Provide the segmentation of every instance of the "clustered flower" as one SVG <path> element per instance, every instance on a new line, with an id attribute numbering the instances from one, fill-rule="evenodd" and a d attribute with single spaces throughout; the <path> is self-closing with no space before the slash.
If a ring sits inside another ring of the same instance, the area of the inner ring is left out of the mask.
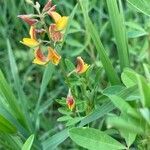
<path id="1" fill-rule="evenodd" d="M 56 6 L 54 5 L 52 5 L 52 1 L 50 0 L 48 1 L 42 10 L 41 12 L 40 9 L 40 5 L 37 1 L 35 5 L 31 0 L 28 0 L 29 3 L 37 10 L 38 14 L 32 14 L 18 15 L 18 17 L 22 19 L 24 21 L 29 25 L 30 25 L 29 35 L 30 37 L 25 38 L 21 41 L 20 42 L 25 45 L 35 50 L 34 54 L 35 58 L 34 57 L 33 63 L 41 65 L 44 65 L 48 63 L 49 62 L 53 63 L 54 65 L 58 65 L 58 64 L 61 59 L 61 57 L 55 49 L 55 44 L 56 46 L 57 42 L 61 42 L 61 41 L 63 37 L 63 33 L 67 25 L 68 21 L 68 16 L 62 16 L 57 12 L 56 11 Z M 50 25 L 47 25 L 44 20 L 47 15 L 51 17 L 53 21 Z M 47 51 L 47 55 L 45 55 L 42 49 L 43 46 L 46 46 Z M 46 33 L 49 38 L 49 40 L 45 41 L 47 40 L 42 39 L 43 35 L 45 35 Z M 38 27 L 40 26 L 41 28 Z"/>
<path id="2" fill-rule="evenodd" d="M 55 65 L 58 65 L 61 59 L 61 57 L 56 50 L 56 45 L 60 43 L 62 41 L 64 32 L 66 27 L 68 23 L 68 16 L 61 16 L 56 10 L 56 5 L 52 5 L 52 0 L 48 0 L 48 1 L 41 11 L 41 5 L 37 2 L 34 4 L 32 0 L 26 0 L 30 5 L 36 9 L 37 13 L 38 14 L 28 14 L 18 15 L 19 19 L 20 18 L 27 23 L 30 27 L 29 33 L 29 37 L 26 37 L 22 39 L 21 43 L 33 49 L 34 51 L 34 56 L 33 63 L 36 64 L 41 65 L 45 65 L 50 62 L 51 63 Z M 76 73 L 81 74 L 85 72 L 88 69 L 89 65 L 87 65 L 81 57 L 77 57 L 77 64 L 75 69 L 68 74 L 69 77 L 72 73 Z M 75 101 L 71 93 L 71 90 L 69 89 L 68 95 L 66 99 L 66 103 L 69 109 L 72 111 L 75 106 Z M 47 25 L 45 19 L 46 15 L 50 17 L 52 21 L 51 23 Z M 45 54 L 43 49 L 45 49 L 42 47 L 46 47 L 46 49 L 47 53 Z M 45 37 L 49 38 L 48 41 Z"/>

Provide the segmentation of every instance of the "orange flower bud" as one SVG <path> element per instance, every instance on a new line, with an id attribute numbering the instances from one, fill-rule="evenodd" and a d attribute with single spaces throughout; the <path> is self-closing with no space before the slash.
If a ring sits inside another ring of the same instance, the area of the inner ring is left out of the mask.
<path id="1" fill-rule="evenodd" d="M 32 16 L 33 15 L 18 15 L 19 19 L 20 18 L 31 26 L 37 23 L 39 21 L 37 19 L 33 19 Z"/>
<path id="2" fill-rule="evenodd" d="M 75 106 L 75 101 L 71 93 L 71 92 L 70 88 L 66 99 L 66 103 L 69 109 L 72 111 Z"/>
<path id="3" fill-rule="evenodd" d="M 89 65 L 85 64 L 85 63 L 81 57 L 77 57 L 77 61 L 76 72 L 80 74 L 83 73 L 88 69 Z"/>

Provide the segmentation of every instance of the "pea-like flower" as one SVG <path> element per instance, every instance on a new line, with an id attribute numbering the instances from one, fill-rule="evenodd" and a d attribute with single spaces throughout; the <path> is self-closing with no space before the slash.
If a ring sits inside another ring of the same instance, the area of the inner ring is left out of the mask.
<path id="1" fill-rule="evenodd" d="M 71 111 L 74 109 L 75 105 L 75 101 L 73 97 L 70 89 L 69 90 L 66 100 L 66 103 L 68 107 Z"/>
<path id="2" fill-rule="evenodd" d="M 31 25 L 29 33 L 30 37 L 31 38 L 23 38 L 22 42 L 21 40 L 20 42 L 25 45 L 31 48 L 35 48 L 35 47 L 39 46 L 40 43 L 36 40 L 36 31 L 33 25 L 32 27 Z"/>
<path id="3" fill-rule="evenodd" d="M 48 63 L 49 62 L 53 63 L 54 65 L 58 65 L 59 61 L 60 61 L 61 57 L 55 50 L 50 47 L 48 47 L 48 52 L 47 56 L 44 55 L 40 48 L 39 47 L 36 51 L 35 49 L 35 60 L 34 58 L 33 63 L 41 65 L 44 65 Z"/>
<path id="4" fill-rule="evenodd" d="M 55 11 L 49 11 L 48 13 L 53 19 L 56 25 L 56 30 L 59 31 L 64 30 L 66 28 L 68 21 L 68 16 L 62 16 L 58 13 Z"/>
<path id="5" fill-rule="evenodd" d="M 89 67 L 89 65 L 85 63 L 83 59 L 81 57 L 77 57 L 77 65 L 75 71 L 80 74 L 84 73 Z"/>
<path id="6" fill-rule="evenodd" d="M 51 24 L 49 28 L 49 32 L 51 39 L 55 42 L 61 41 L 62 37 L 62 33 L 60 31 L 56 31 L 56 24 Z"/>

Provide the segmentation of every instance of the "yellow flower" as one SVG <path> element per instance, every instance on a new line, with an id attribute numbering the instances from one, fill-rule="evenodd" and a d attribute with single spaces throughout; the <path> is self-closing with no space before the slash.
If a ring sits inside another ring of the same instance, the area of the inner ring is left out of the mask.
<path id="1" fill-rule="evenodd" d="M 58 64 L 61 58 L 61 56 L 54 50 L 50 47 L 48 47 L 48 53 L 46 57 L 42 52 L 40 48 L 39 47 L 36 51 L 35 49 L 35 60 L 34 58 L 33 63 L 41 65 L 44 65 L 48 63 L 49 61 L 56 65 Z"/>
<path id="2" fill-rule="evenodd" d="M 36 50 L 35 51 L 34 55 L 35 53 L 35 60 L 34 58 L 33 63 L 41 65 L 45 65 L 48 61 L 47 57 L 43 54 L 40 48 L 39 48 Z"/>
<path id="3" fill-rule="evenodd" d="M 48 54 L 48 58 L 54 65 L 58 65 L 59 61 L 60 61 L 61 57 L 55 50 L 50 47 L 48 49 L 49 53 Z"/>
<path id="4" fill-rule="evenodd" d="M 36 47 L 40 44 L 36 39 L 36 32 L 34 26 L 31 26 L 30 29 L 29 33 L 30 37 L 31 38 L 23 38 L 22 42 L 21 40 L 20 42 L 25 45 L 32 48 Z"/>
<path id="5" fill-rule="evenodd" d="M 81 57 L 77 57 L 77 64 L 76 69 L 75 69 L 77 73 L 81 74 L 85 72 L 89 67 L 89 65 L 85 63 Z"/>
<path id="6" fill-rule="evenodd" d="M 39 44 L 39 42 L 34 39 L 30 38 L 23 38 L 22 42 L 21 40 L 20 42 L 25 45 L 32 48 L 37 47 Z"/>
<path id="7" fill-rule="evenodd" d="M 56 25 L 56 29 L 60 31 L 60 30 L 64 30 L 66 28 L 68 21 L 68 17 L 66 16 L 62 16 L 56 12 L 55 11 L 51 11 L 50 13 L 49 11 L 50 16 L 54 19 Z"/>

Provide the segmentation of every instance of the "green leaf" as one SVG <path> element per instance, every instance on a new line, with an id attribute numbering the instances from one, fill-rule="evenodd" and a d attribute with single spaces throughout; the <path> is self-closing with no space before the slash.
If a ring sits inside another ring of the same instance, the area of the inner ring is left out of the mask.
<path id="1" fill-rule="evenodd" d="M 65 59 L 65 63 L 67 68 L 69 72 L 73 71 L 75 68 L 74 64 L 68 59 Z"/>
<path id="2" fill-rule="evenodd" d="M 23 150 L 30 150 L 34 140 L 34 135 L 32 134 L 26 141 L 23 146 L 22 149 Z"/>
<path id="3" fill-rule="evenodd" d="M 109 101 L 110 102 L 107 102 L 100 106 L 96 109 L 90 114 L 84 118 L 83 117 L 83 121 L 82 119 L 79 125 L 80 127 L 85 125 L 102 117 L 111 111 L 115 108 L 113 104 Z"/>
<path id="4" fill-rule="evenodd" d="M 19 123 L 20 121 L 23 125 L 25 122 L 25 120 L 23 112 L 22 112 L 19 104 L 13 93 L 13 92 L 2 73 L 0 69 L 0 97 L 1 95 L 9 107 L 8 111 L 13 114 L 13 116 L 19 120 Z M 1 98 L 0 100 L 2 100 Z"/>
<path id="5" fill-rule="evenodd" d="M 122 8 L 121 1 L 119 1 L 120 3 L 120 13 L 117 5 L 117 1 L 115 0 L 107 0 L 107 4 L 109 13 L 110 20 L 113 31 L 114 36 L 116 41 L 117 48 L 120 62 L 120 66 L 122 70 L 126 67 L 130 66 L 129 65 L 129 60 L 128 47 L 126 35 L 125 22 L 124 24 L 123 12 Z"/>
<path id="6" fill-rule="evenodd" d="M 24 121 L 27 128 L 31 131 L 32 131 L 32 127 L 29 115 L 27 113 L 27 103 L 26 99 L 27 99 L 23 91 L 22 87 L 20 83 L 19 75 L 18 74 L 18 70 L 15 60 L 12 50 L 9 40 L 7 38 L 7 46 L 9 59 L 10 65 L 11 70 L 15 85 L 16 91 L 18 95 L 19 99 L 18 99 L 21 105 L 20 106 L 24 116 Z"/>
<path id="7" fill-rule="evenodd" d="M 81 6 L 85 21 L 85 24 L 89 33 L 90 34 L 97 51 L 100 57 L 100 59 L 102 63 L 111 84 L 119 84 L 120 82 L 119 78 L 114 68 L 113 67 L 109 58 L 107 55 L 106 50 L 105 50 L 103 45 L 98 34 L 98 32 L 94 26 L 91 20 L 88 15 L 88 11 L 86 7 L 87 1 L 88 0 L 79 0 Z"/>
<path id="8" fill-rule="evenodd" d="M 76 12 L 78 7 L 78 2 L 73 9 L 69 17 L 67 28 L 66 28 L 64 36 L 63 41 L 61 45 L 61 49 L 62 48 L 65 42 L 67 35 L 68 34 L 70 29 L 71 23 Z"/>
<path id="9" fill-rule="evenodd" d="M 145 129 L 145 122 L 143 122 L 142 118 L 138 119 L 136 119 L 132 117 L 129 115 L 125 114 L 121 114 L 121 116 L 117 117 L 119 116 L 112 115 L 108 116 L 106 120 L 108 128 L 109 127 L 114 127 L 120 130 L 121 129 L 126 131 L 130 133 L 139 134 L 143 134 Z"/>
<path id="10" fill-rule="evenodd" d="M 113 95 L 109 96 L 109 97 L 113 103 L 122 113 L 129 114 L 135 117 L 139 118 L 139 117 L 138 113 L 134 110 L 135 109 L 131 107 L 125 100 L 120 97 L 115 95 Z"/>
<path id="11" fill-rule="evenodd" d="M 52 76 L 54 72 L 54 65 L 50 63 L 46 66 L 43 76 L 42 81 L 40 88 L 40 91 L 38 100 L 36 106 L 34 115 L 36 124 L 36 128 L 38 128 L 39 124 L 38 126 L 38 116 L 40 109 L 40 104 L 42 99 L 42 95 L 43 97 L 45 90 L 46 92 L 46 88 L 48 84 L 52 78 Z"/>
<path id="12" fill-rule="evenodd" d="M 71 118 L 72 120 L 72 117 L 68 115 L 67 116 L 63 116 L 58 118 L 57 121 L 61 122 L 70 120 Z"/>
<path id="13" fill-rule="evenodd" d="M 54 72 L 54 65 L 50 63 L 46 66 L 43 76 L 42 81 L 40 88 L 39 99 L 41 99 L 45 91 L 48 84 L 52 78 L 52 76 Z"/>
<path id="14" fill-rule="evenodd" d="M 147 83 L 146 79 L 139 75 L 137 75 L 138 85 L 140 92 L 141 99 L 140 99 L 143 106 L 144 107 L 149 107 L 150 109 L 150 100 L 149 102 L 150 98 L 150 84 Z"/>
<path id="15" fill-rule="evenodd" d="M 126 24 L 128 28 L 128 32 L 127 35 L 128 33 L 128 38 L 135 38 L 147 35 L 148 34 L 145 30 L 145 29 L 140 26 L 139 24 L 132 22 L 127 22 L 124 24 Z"/>
<path id="16" fill-rule="evenodd" d="M 49 149 L 53 150 L 54 149 L 65 140 L 68 136 L 68 130 L 66 129 L 63 130 L 50 137 L 44 141 L 43 141 L 42 145 L 44 150 L 51 150 Z"/>
<path id="17" fill-rule="evenodd" d="M 135 133 L 133 133 L 129 131 L 123 129 L 119 129 L 120 132 L 122 137 L 126 139 L 125 140 L 129 149 L 130 145 L 131 147 L 131 145 L 135 140 L 137 134 Z"/>
<path id="18" fill-rule="evenodd" d="M 143 68 L 144 68 L 145 75 L 149 82 L 150 82 L 150 70 L 149 72 L 150 66 L 147 64 L 143 64 Z"/>
<path id="19" fill-rule="evenodd" d="M 149 7 L 150 5 L 150 1 L 148 0 L 127 0 L 132 6 L 138 10 L 146 15 L 150 16 L 150 11 Z"/>
<path id="20" fill-rule="evenodd" d="M 77 144 L 81 146 L 90 150 L 100 150 L 100 149 L 105 150 L 112 149 L 110 150 L 125 149 L 125 146 L 120 143 L 108 135 L 106 133 L 96 129 L 92 128 L 73 128 L 69 131 L 69 135 L 72 140 Z"/>
<path id="21" fill-rule="evenodd" d="M 3 133 L 12 133 L 10 134 L 15 133 L 16 133 L 17 129 L 16 131 L 16 127 L 5 118 L 1 115 L 0 116 L 0 131 Z"/>
<path id="22" fill-rule="evenodd" d="M 130 87 L 136 85 L 137 83 L 136 75 L 137 73 L 131 69 L 126 68 L 126 70 L 125 68 L 122 74 L 121 73 L 121 78 L 126 87 Z"/>
<path id="23" fill-rule="evenodd" d="M 77 117 L 73 118 L 69 120 L 68 121 L 66 124 L 66 126 L 69 126 L 74 125 L 83 119 L 83 117 Z"/>
<path id="24" fill-rule="evenodd" d="M 139 110 L 144 119 L 146 120 L 149 125 L 150 125 L 150 110 L 147 108 L 140 108 Z"/>

